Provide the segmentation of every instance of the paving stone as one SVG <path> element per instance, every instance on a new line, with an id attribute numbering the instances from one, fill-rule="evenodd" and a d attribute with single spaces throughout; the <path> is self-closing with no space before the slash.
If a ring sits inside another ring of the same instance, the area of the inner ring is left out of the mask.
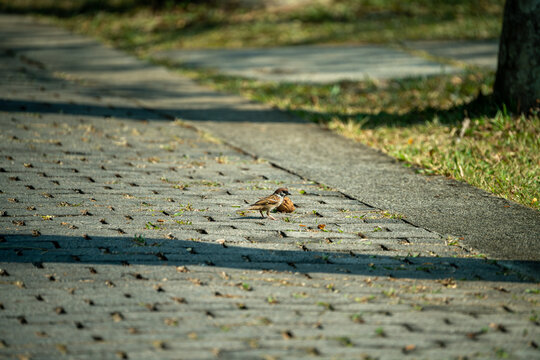
<path id="1" fill-rule="evenodd" d="M 31 66 L 19 49 L 12 53 L 1 48 L 1 74 L 11 81 L 0 82 L 0 201 L 3 212 L 0 221 L 0 357 L 97 359 L 180 358 L 200 359 L 307 358 L 483 358 L 508 357 L 524 359 L 538 358 L 538 284 L 526 273 L 512 269 L 511 264 L 487 258 L 453 238 L 409 224 L 407 220 L 372 207 L 334 189 L 329 189 L 216 141 L 196 129 L 175 122 L 139 105 L 139 99 L 99 77 L 87 84 L 57 74 L 51 64 Z M 44 33 L 61 37 L 73 46 L 85 46 L 131 67 L 134 72 L 156 84 L 171 75 L 87 40 L 51 27 L 43 27 Z M 288 186 L 298 210 L 291 214 L 276 214 L 277 220 L 261 219 L 257 212 L 244 212 L 249 204 L 280 186 Z M 159 102 L 146 87 L 138 93 Z M 71 66 L 87 71 L 81 63 L 73 61 Z M 20 29 L 1 28 L 15 36 Z"/>

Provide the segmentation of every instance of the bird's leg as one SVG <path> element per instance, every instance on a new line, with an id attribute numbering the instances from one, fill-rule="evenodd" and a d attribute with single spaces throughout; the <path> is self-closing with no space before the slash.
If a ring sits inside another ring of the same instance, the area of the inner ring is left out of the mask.
<path id="1" fill-rule="evenodd" d="M 264 215 L 262 210 L 260 210 L 261 217 L 264 218 Z"/>
<path id="2" fill-rule="evenodd" d="M 270 215 L 270 211 L 268 209 L 267 213 L 268 217 L 273 220 L 276 220 L 276 218 L 274 218 L 274 217 Z"/>

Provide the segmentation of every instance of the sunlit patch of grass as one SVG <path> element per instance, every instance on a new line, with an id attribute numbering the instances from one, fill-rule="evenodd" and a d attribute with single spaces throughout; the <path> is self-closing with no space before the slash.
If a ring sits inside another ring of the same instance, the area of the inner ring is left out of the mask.
<path id="1" fill-rule="evenodd" d="M 347 135 L 386 152 L 396 158 L 421 167 L 420 171 L 429 174 L 440 174 L 464 181 L 495 194 L 537 209 L 539 205 L 537 200 L 540 188 L 540 120 L 538 116 L 512 116 L 500 110 L 494 117 L 482 116 L 471 119 L 470 124 L 463 137 L 459 137 L 460 124 L 446 125 L 434 121 L 405 127 L 384 127 L 356 131 Z"/>

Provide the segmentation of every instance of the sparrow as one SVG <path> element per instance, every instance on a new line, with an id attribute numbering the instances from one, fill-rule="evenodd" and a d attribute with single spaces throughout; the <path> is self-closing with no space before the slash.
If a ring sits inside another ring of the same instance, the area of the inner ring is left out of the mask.
<path id="1" fill-rule="evenodd" d="M 249 207 L 249 210 L 256 210 L 260 211 L 262 218 L 265 218 L 263 212 L 266 212 L 267 216 L 273 220 L 277 220 L 269 214 L 270 212 L 281 205 L 283 201 L 285 195 L 290 195 L 287 188 L 279 188 L 271 195 L 260 199 Z"/>

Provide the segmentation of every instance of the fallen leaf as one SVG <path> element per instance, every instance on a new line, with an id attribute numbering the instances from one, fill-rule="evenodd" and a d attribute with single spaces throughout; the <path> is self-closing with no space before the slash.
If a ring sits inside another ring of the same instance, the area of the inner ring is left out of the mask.
<path id="1" fill-rule="evenodd" d="M 410 345 L 407 345 L 402 349 L 404 353 L 408 353 L 414 351 L 416 349 L 416 345 L 412 344 L 408 344 Z"/>

